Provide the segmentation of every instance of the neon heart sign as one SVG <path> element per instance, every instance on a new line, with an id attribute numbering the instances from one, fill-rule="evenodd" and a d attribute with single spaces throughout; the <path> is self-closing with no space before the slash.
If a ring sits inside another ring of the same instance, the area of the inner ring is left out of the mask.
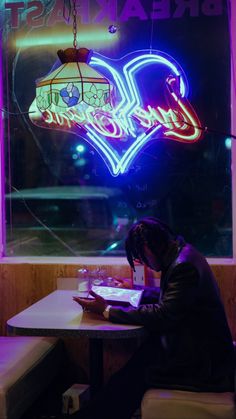
<path id="1" fill-rule="evenodd" d="M 127 171 L 133 161 L 144 147 L 148 145 L 152 140 L 165 137 L 175 141 L 190 143 L 198 141 L 201 137 L 200 123 L 196 113 L 187 99 L 188 91 L 188 85 L 186 77 L 180 65 L 171 57 L 163 52 L 157 51 L 142 50 L 128 54 L 119 60 L 113 60 L 98 54 L 94 52 L 88 66 L 100 72 L 109 82 L 109 102 L 106 98 L 104 91 L 96 86 L 96 80 L 92 81 L 86 95 L 85 101 L 79 101 L 79 94 L 71 77 L 63 88 L 58 87 L 58 91 L 54 88 L 49 91 L 44 91 L 39 95 L 40 99 L 34 100 L 29 110 L 31 121 L 38 126 L 46 128 L 69 131 L 84 139 L 95 148 L 103 159 L 114 177 Z M 145 81 L 150 81 L 150 89 L 145 88 Z M 72 106 L 68 106 L 70 102 Z"/>

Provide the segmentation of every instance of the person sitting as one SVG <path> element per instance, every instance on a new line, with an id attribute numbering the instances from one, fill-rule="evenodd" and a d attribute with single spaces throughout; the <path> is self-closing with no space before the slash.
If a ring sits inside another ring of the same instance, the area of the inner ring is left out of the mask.
<path id="1" fill-rule="evenodd" d="M 154 217 L 145 217 L 133 225 L 128 233 L 125 246 L 128 261 L 132 269 L 135 270 L 135 262 L 145 265 L 155 271 L 161 271 L 160 293 L 152 289 L 144 291 L 143 298 L 139 308 L 110 306 L 103 298 L 91 291 L 95 299 L 89 300 L 77 297 L 73 298 L 85 309 L 98 314 L 111 322 L 144 326 L 147 332 L 147 337 L 125 366 L 113 375 L 105 387 L 83 408 L 71 416 L 80 419 L 129 419 L 139 406 L 146 390 L 150 388 L 168 388 L 195 391 L 220 392 L 233 391 L 234 357 L 234 350 L 231 335 L 215 278 L 204 256 L 199 253 L 191 244 L 185 242 L 183 238 L 174 234 L 168 225 Z"/>

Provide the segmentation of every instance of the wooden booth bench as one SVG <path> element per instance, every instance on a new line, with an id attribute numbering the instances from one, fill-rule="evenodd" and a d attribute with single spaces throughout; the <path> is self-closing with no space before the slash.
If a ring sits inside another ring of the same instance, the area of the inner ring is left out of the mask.
<path id="1" fill-rule="evenodd" d="M 153 389 L 146 390 L 146 392 L 143 397 L 141 405 L 141 415 L 142 419 L 222 419 L 236 419 L 236 415 L 235 392 L 216 392 L 197 392 L 169 389 Z M 235 354 L 236 359 L 236 342 L 234 342 Z M 236 372 L 235 374 L 235 384 L 236 382 Z"/>
<path id="2" fill-rule="evenodd" d="M 9 336 L 0 336 L 0 419 L 19 419 L 24 413 L 47 387 L 50 382 L 56 375 L 60 368 L 63 353 L 62 342 L 55 338 L 37 337 L 29 337 L 21 336 L 17 337 Z"/>
<path id="3" fill-rule="evenodd" d="M 158 389 L 150 389 L 145 394 L 143 398 L 141 407 L 142 419 L 221 419 L 236 419 L 236 411 L 234 401 L 234 393 L 229 392 L 221 393 L 211 393 L 203 392 L 203 393 L 178 390 Z"/>

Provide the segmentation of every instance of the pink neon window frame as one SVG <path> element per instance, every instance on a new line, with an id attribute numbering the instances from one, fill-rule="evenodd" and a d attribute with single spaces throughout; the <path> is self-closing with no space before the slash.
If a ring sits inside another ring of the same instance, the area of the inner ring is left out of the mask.
<path id="1" fill-rule="evenodd" d="M 4 131 L 3 126 L 4 122 L 3 117 L 3 83 L 2 76 L 3 72 L 2 57 L 2 32 L 0 32 L 0 225 L 0 257 L 4 256 L 5 238 L 5 226 L 4 222 L 5 218 L 5 213 L 4 190 L 4 139 L 3 135 Z"/>

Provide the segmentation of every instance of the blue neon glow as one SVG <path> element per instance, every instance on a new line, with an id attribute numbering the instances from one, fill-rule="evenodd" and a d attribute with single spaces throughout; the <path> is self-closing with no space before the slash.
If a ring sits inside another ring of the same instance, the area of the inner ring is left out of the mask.
<path id="1" fill-rule="evenodd" d="M 116 248 L 118 246 L 118 242 L 115 242 L 111 244 L 107 249 L 107 250 L 111 250 Z"/>
<path id="2" fill-rule="evenodd" d="M 149 49 L 132 53 L 118 60 L 113 60 L 94 53 L 89 64 L 91 67 L 95 67 L 110 80 L 112 87 L 111 104 L 107 104 L 105 108 L 98 109 L 92 112 L 88 109 L 80 105 L 72 107 L 65 116 L 57 114 L 53 118 L 53 110 L 49 110 L 47 118 L 44 117 L 42 126 L 52 123 L 54 129 L 63 129 L 59 121 L 68 121 L 67 131 L 69 129 L 77 135 L 83 137 L 91 146 L 95 148 L 102 158 L 114 177 L 126 172 L 142 148 L 158 135 L 160 130 L 164 128 L 167 135 L 178 141 L 196 141 L 200 136 L 188 133 L 188 125 L 182 121 L 178 122 L 173 120 L 168 121 L 168 113 L 171 109 L 161 108 L 158 104 L 158 96 L 156 99 L 157 103 L 154 108 L 143 102 L 136 79 L 137 73 L 145 67 L 152 66 L 156 64 L 163 66 L 166 74 L 163 86 L 181 110 L 181 99 L 187 97 L 188 91 L 188 85 L 186 77 L 182 69 L 176 61 L 168 55 L 159 51 L 154 51 L 150 54 Z M 187 107 L 184 115 L 194 125 L 198 125 L 191 116 L 191 105 L 189 115 Z M 40 127 L 40 115 L 38 109 L 36 109 L 35 119 L 31 118 Z M 77 153 L 84 153 L 85 147 L 79 143 L 76 147 Z M 154 116 L 155 109 L 159 112 L 160 118 Z M 29 110 L 35 109 L 36 105 L 35 100 Z M 176 128 L 181 128 L 179 132 L 175 132 Z M 168 131 L 168 123 L 170 123 L 170 128 Z M 145 125 L 145 118 L 148 119 Z M 173 112 L 175 116 L 175 106 Z M 158 71 L 159 67 L 154 70 Z"/>
<path id="3" fill-rule="evenodd" d="M 181 96 L 185 95 L 188 89 L 186 78 L 182 69 L 178 64 L 171 61 L 171 57 L 157 54 L 146 53 L 135 57 L 134 59 L 129 61 L 123 68 L 123 74 L 124 78 L 115 70 L 113 66 L 100 58 L 95 54 L 89 64 L 106 68 L 112 75 L 121 95 L 122 99 L 116 109 L 115 113 L 119 119 L 124 118 L 128 125 L 132 127 L 130 132 L 133 136 L 133 125 L 131 115 L 135 108 L 141 105 L 141 99 L 138 93 L 134 79 L 134 74 L 143 67 L 155 63 L 162 64 L 168 67 L 173 72 L 175 76 L 180 77 L 180 92 Z M 124 173 L 128 168 L 140 150 L 161 127 L 161 125 L 155 126 L 146 136 L 145 132 L 140 135 L 136 135 L 136 139 L 120 159 L 117 154 L 108 144 L 106 139 L 103 139 L 99 136 L 86 124 L 86 128 L 90 133 L 89 138 L 96 142 L 96 145 L 100 144 L 99 146 L 103 154 L 103 159 L 105 155 L 106 163 L 113 176 L 117 176 L 120 173 Z M 127 85 L 128 89 L 125 89 L 125 80 Z"/>
<path id="4" fill-rule="evenodd" d="M 128 84 L 129 90 L 131 94 L 132 99 L 124 110 L 124 114 L 126 112 L 129 118 L 134 110 L 134 108 L 140 106 L 140 97 L 137 90 L 133 76 L 138 70 L 147 65 L 155 63 L 162 64 L 170 68 L 177 77 L 180 77 L 180 95 L 183 97 L 186 93 L 186 87 L 183 79 L 182 79 L 180 71 L 177 68 L 170 60 L 168 60 L 162 56 L 153 54 L 144 54 L 137 57 L 130 61 L 125 65 L 123 70 Z"/>
<path id="5" fill-rule="evenodd" d="M 229 137 L 225 139 L 225 146 L 229 151 L 232 147 L 232 139 L 233 138 Z"/>
<path id="6" fill-rule="evenodd" d="M 115 106 L 115 109 L 114 116 L 117 116 L 118 119 L 121 119 L 121 116 L 119 114 L 125 104 L 127 105 L 128 104 L 130 99 L 129 98 L 127 89 L 125 87 L 125 82 L 122 77 L 113 67 L 103 60 L 95 56 L 91 58 L 90 65 L 93 66 L 100 66 L 106 68 L 111 73 L 119 92 L 121 96 L 121 100 L 119 104 Z M 130 134 L 135 137 L 134 129 L 135 129 L 131 119 L 128 119 L 126 115 L 122 111 L 123 124 L 130 128 Z"/>
<path id="7" fill-rule="evenodd" d="M 136 141 L 128 150 L 125 154 L 120 161 L 119 165 L 121 174 L 122 173 L 124 173 L 129 165 L 130 165 L 136 155 L 137 152 L 148 142 L 149 138 L 155 134 L 161 127 L 160 125 L 154 128 L 147 136 L 146 133 L 145 133 L 139 136 Z"/>
<path id="8" fill-rule="evenodd" d="M 119 172 L 119 161 L 115 154 L 111 149 L 106 142 L 104 142 L 102 138 L 92 130 L 88 127 L 88 130 L 87 137 L 92 140 L 93 147 L 95 143 L 95 145 L 100 155 L 104 158 L 105 156 L 105 163 L 107 159 L 107 164 L 109 169 L 114 176 L 117 176 Z"/>
<path id="9" fill-rule="evenodd" d="M 79 153 L 84 153 L 85 151 L 85 146 L 82 144 L 78 144 L 76 147 L 76 151 Z"/>

